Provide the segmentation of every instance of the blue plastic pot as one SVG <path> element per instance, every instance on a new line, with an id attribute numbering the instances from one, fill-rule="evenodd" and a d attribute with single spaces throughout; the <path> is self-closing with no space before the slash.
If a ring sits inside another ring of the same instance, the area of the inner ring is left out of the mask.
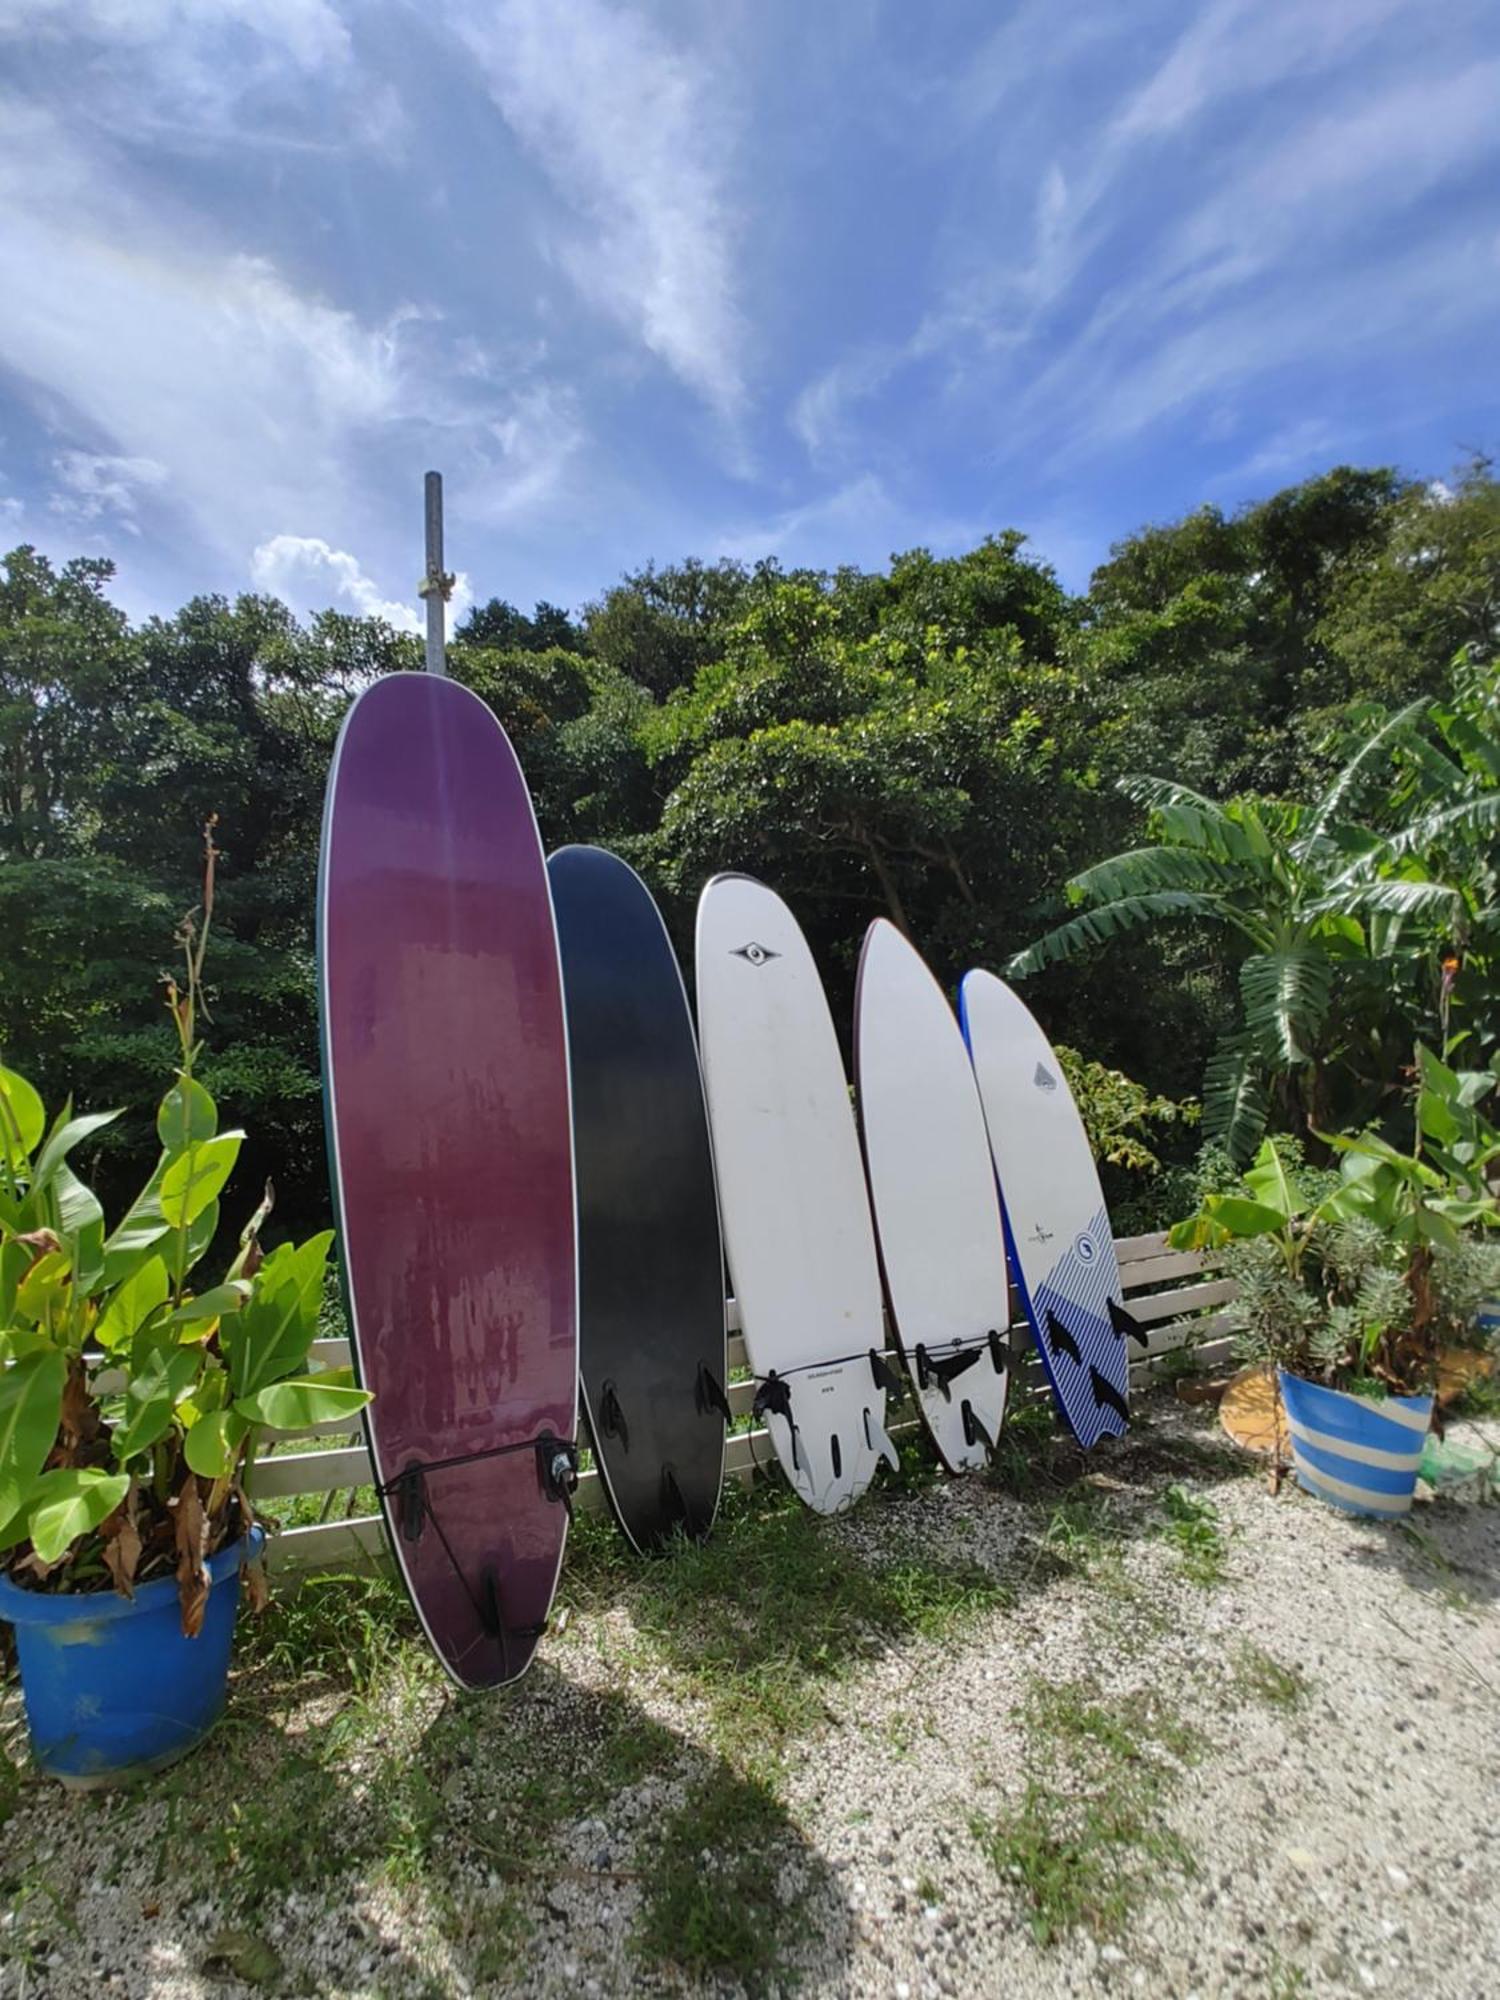
<path id="1" fill-rule="evenodd" d="M 27 1590 L 0 1576 L 0 1616 L 15 1627 L 21 1682 L 34 1757 L 42 1768 L 70 1788 L 91 1789 L 128 1783 L 174 1762 L 204 1739 L 223 1711 L 242 1567 L 264 1547 L 264 1529 L 258 1528 L 209 1559 L 210 1590 L 201 1631 L 191 1640 L 182 1634 L 176 1578 L 152 1580 L 128 1599 L 112 1591 L 62 1595 Z"/>
<path id="2" fill-rule="evenodd" d="M 1279 1379 L 1298 1481 L 1303 1487 L 1335 1507 L 1352 1514 L 1389 1518 L 1405 1514 L 1410 1509 L 1431 1419 L 1433 1396 L 1369 1398 L 1311 1383 L 1282 1370 Z"/>

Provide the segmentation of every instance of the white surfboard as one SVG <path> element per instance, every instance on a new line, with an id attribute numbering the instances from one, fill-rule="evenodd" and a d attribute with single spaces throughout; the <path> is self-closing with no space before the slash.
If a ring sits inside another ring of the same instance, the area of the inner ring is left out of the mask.
<path id="1" fill-rule="evenodd" d="M 949 1003 L 920 955 L 893 925 L 882 918 L 869 926 L 862 949 L 856 995 L 856 1080 L 861 1129 L 891 1319 L 925 1421 L 943 1462 L 954 1472 L 983 1467 L 998 1436 L 1007 1396 L 1008 1283 L 1002 1218 L 984 1116 L 965 1043 Z"/>
<path id="2" fill-rule="evenodd" d="M 797 1493 L 818 1512 L 833 1513 L 851 1504 L 868 1487 L 881 1457 L 897 1460 L 884 1428 L 886 1392 L 879 1375 L 885 1339 L 876 1249 L 859 1145 L 837 1039 L 815 962 L 792 913 L 772 891 L 746 876 L 720 875 L 708 882 L 699 903 L 695 952 L 700 1045 L 716 1160 L 726 1249 L 751 1369 L 761 1385 L 757 1400 L 780 1462 Z"/>
<path id="3" fill-rule="evenodd" d="M 1058 1407 L 1083 1448 L 1124 1431 L 1128 1422 L 1128 1325 L 1111 1231 L 1092 1151 L 1072 1094 L 1049 1041 L 1027 1007 L 1008 986 L 987 971 L 970 971 L 960 985 L 960 1016 L 974 1066 L 999 1183 L 1013 1273 Z"/>

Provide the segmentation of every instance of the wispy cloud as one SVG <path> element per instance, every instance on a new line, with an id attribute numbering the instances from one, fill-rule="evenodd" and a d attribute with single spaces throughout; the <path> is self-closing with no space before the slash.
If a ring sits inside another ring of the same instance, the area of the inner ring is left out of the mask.
<path id="1" fill-rule="evenodd" d="M 726 189 L 724 94 L 706 65 L 655 27 L 642 11 L 602 0 L 503 0 L 461 9 L 456 20 L 510 126 L 540 162 L 586 233 L 567 232 L 557 246 L 558 255 L 582 294 L 614 315 L 723 417 L 735 418 L 744 407 L 743 327 L 732 276 L 736 219 Z"/>
<path id="2" fill-rule="evenodd" d="M 160 490 L 167 481 L 167 468 L 154 458 L 92 453 L 74 449 L 61 452 L 52 462 L 58 484 L 49 501 L 50 511 L 83 524 L 111 515 L 130 533 L 140 533 L 136 518 L 139 496 Z"/>
<path id="3" fill-rule="evenodd" d="M 323 538 L 280 533 L 254 549 L 250 570 L 257 589 L 276 596 L 300 612 L 311 613 L 329 607 L 359 615 L 379 618 L 396 630 L 414 634 L 425 630 L 425 620 L 412 603 L 388 598 L 352 553 L 334 548 Z M 473 599 L 467 574 L 458 575 L 450 607 L 450 619 L 457 619 Z"/>

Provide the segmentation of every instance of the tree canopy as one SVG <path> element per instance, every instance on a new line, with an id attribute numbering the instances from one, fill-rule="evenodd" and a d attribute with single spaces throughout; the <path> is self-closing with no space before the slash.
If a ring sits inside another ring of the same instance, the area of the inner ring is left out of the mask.
<path id="1" fill-rule="evenodd" d="M 1340 467 L 1231 516 L 1209 507 L 1126 538 L 1076 595 L 1010 530 L 954 557 L 910 549 L 876 572 L 685 560 L 628 574 L 576 613 L 492 597 L 466 614 L 450 646 L 451 671 L 489 700 L 517 744 L 548 846 L 581 839 L 617 847 L 649 876 L 684 949 L 701 881 L 726 866 L 759 872 L 791 899 L 825 966 L 837 1017 L 846 1015 L 861 933 L 877 913 L 903 925 L 947 981 L 977 961 L 1001 966 L 1068 917 L 1064 884 L 1097 914 L 1114 894 L 1183 895 L 1174 925 L 1113 923 L 1117 941 L 1039 972 L 1026 994 L 1054 1036 L 1166 1101 L 1198 1093 L 1209 1058 L 1249 1032 L 1291 1072 L 1305 1055 L 1331 1090 L 1366 1090 L 1432 1008 L 1432 981 L 1328 968 L 1307 958 L 1404 899 L 1409 922 L 1423 882 L 1429 959 L 1449 932 L 1461 947 L 1443 1002 L 1494 1042 L 1496 760 L 1491 676 L 1500 628 L 1500 484 L 1478 463 L 1446 487 L 1381 470 Z M 175 615 L 132 624 L 109 599 L 110 564 L 17 548 L 0 566 L 0 1056 L 34 1076 L 50 1098 L 127 1107 L 93 1170 L 111 1195 L 112 1152 L 138 1140 L 171 1046 L 159 985 L 195 886 L 204 821 L 222 849 L 203 1079 L 252 1138 L 238 1170 L 247 1187 L 275 1178 L 284 1228 L 312 1227 L 325 1212 L 312 953 L 313 894 L 323 786 L 341 713 L 375 674 L 421 663 L 417 643 L 376 621 L 326 613 L 304 624 L 271 598 L 196 598 Z M 1379 767 L 1339 790 L 1339 768 L 1399 709 L 1411 710 Z M 1295 878 L 1259 850 L 1302 853 Z"/>

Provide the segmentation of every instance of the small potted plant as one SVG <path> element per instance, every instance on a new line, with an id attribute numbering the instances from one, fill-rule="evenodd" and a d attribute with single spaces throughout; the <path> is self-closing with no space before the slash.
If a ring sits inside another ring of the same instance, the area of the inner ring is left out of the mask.
<path id="1" fill-rule="evenodd" d="M 117 1783 L 173 1761 L 204 1737 L 222 1711 L 242 1568 L 264 1545 L 245 1483 L 261 1435 L 347 1417 L 369 1400 L 345 1370 L 308 1371 L 331 1232 L 263 1254 L 259 1238 L 271 1191 L 240 1234 L 236 1253 L 217 1283 L 193 1275 L 219 1232 L 219 1200 L 244 1134 L 219 1131 L 215 1102 L 195 1075 L 201 971 L 212 907 L 214 848 L 209 830 L 202 915 L 185 920 L 186 990 L 169 981 L 167 1000 L 180 1043 L 180 1065 L 156 1115 L 161 1154 L 139 1197 L 110 1231 L 97 1198 L 72 1169 L 70 1155 L 118 1113 L 75 1116 L 66 1105 L 49 1124 L 39 1094 L 17 1073 L 0 1068 L 0 1617 L 13 1625 L 33 1752 L 42 1767 L 73 1787 Z"/>
<path id="2" fill-rule="evenodd" d="M 1326 1138 L 1339 1160 L 1338 1172 L 1309 1172 L 1294 1141 L 1267 1138 L 1239 1190 L 1207 1196 L 1198 1212 L 1168 1233 L 1173 1248 L 1213 1248 L 1239 1287 L 1230 1309 L 1243 1359 L 1275 1368 L 1299 1484 L 1347 1512 L 1390 1517 L 1410 1509 L 1444 1354 L 1477 1340 L 1477 1309 L 1500 1280 L 1500 1249 L 1485 1233 L 1500 1225 L 1500 1209 L 1485 1177 L 1500 1154 L 1500 1135 L 1478 1109 L 1497 1084 L 1494 1072 L 1456 1073 L 1426 1048 L 1418 1048 L 1414 1148 L 1405 1153 L 1374 1132 Z"/>

